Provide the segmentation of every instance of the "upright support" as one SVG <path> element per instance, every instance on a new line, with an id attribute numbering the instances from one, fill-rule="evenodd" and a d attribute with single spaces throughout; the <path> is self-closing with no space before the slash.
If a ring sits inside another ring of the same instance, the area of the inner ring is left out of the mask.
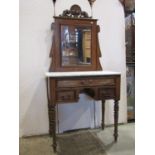
<path id="1" fill-rule="evenodd" d="M 115 100 L 114 105 L 114 138 L 115 142 L 117 142 L 118 134 L 118 114 L 119 108 L 119 104 L 118 100 Z"/>
<path id="2" fill-rule="evenodd" d="M 56 151 L 56 146 L 57 148 L 56 139 L 56 107 L 55 92 L 56 86 L 55 86 L 56 84 L 55 79 L 49 79 L 50 96 L 50 97 L 49 101 L 50 100 L 48 107 L 49 109 L 49 119 L 50 123 L 49 128 L 50 134 L 53 138 L 53 149 L 55 153 Z"/>
<path id="3" fill-rule="evenodd" d="M 103 131 L 105 127 L 105 101 L 106 100 L 102 99 L 102 124 L 101 124 Z"/>
<path id="4" fill-rule="evenodd" d="M 51 110 L 51 126 L 53 141 L 53 149 L 55 153 L 56 151 L 56 145 L 57 147 L 56 140 L 56 114 L 55 105 L 53 104 L 50 106 Z"/>
<path id="5" fill-rule="evenodd" d="M 52 127 L 52 116 L 51 118 L 52 114 L 52 111 L 51 104 L 48 104 L 48 108 L 49 122 L 49 133 L 51 137 L 53 137 L 52 132 L 53 134 Z"/>
<path id="6" fill-rule="evenodd" d="M 49 93 L 50 95 L 49 84 L 49 79 L 47 76 L 46 81 L 46 85 L 47 93 L 48 107 L 49 123 L 49 133 L 52 138 L 52 128 L 51 125 L 52 127 L 51 122 L 51 107 L 50 109 L 51 102 L 50 97 Z"/>

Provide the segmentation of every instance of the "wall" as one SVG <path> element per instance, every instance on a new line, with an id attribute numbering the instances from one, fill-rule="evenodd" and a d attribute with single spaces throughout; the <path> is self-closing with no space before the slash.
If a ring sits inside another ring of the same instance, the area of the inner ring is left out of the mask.
<path id="1" fill-rule="evenodd" d="M 50 26 L 53 21 L 53 6 L 51 0 L 20 0 L 20 68 L 19 66 L 20 74 L 20 119 L 20 136 L 44 134 L 48 133 L 48 114 L 45 81 L 45 73 L 48 69 L 50 61 L 49 54 L 52 38 L 51 39 L 52 33 L 50 29 Z M 104 70 L 110 70 L 119 71 L 122 73 L 121 86 L 121 94 L 119 118 L 119 122 L 122 123 L 126 122 L 127 117 L 126 116 L 127 108 L 126 101 L 126 97 L 125 52 L 124 16 L 123 9 L 118 0 L 97 0 L 94 5 L 94 17 L 99 19 L 98 23 L 101 28 L 100 36 L 99 36 L 102 55 L 101 61 Z M 59 128 L 59 132 L 72 129 L 89 127 L 100 126 L 101 118 L 101 113 L 100 109 L 101 103 L 96 104 L 88 97 L 82 94 L 78 103 L 70 105 L 71 104 L 59 105 L 59 119 L 60 123 Z M 82 9 L 86 11 L 90 14 L 90 9 L 88 1 L 78 0 L 69 0 L 67 1 L 59 0 L 56 4 L 56 15 L 59 15 L 64 9 L 68 9 L 73 4 L 77 4 L 81 5 Z M 113 101 L 106 101 L 106 117 L 105 124 L 113 124 Z M 96 111 L 95 124 L 94 122 L 94 108 Z"/>

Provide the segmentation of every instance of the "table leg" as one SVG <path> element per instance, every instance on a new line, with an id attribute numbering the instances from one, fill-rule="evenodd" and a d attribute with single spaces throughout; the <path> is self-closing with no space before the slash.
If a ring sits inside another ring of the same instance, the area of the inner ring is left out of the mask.
<path id="1" fill-rule="evenodd" d="M 102 128 L 104 131 L 105 125 L 105 100 L 102 100 Z"/>
<path id="2" fill-rule="evenodd" d="M 56 145 L 57 147 L 56 140 L 56 120 L 55 109 L 55 105 L 54 104 L 50 104 L 48 105 L 49 111 L 49 123 L 50 121 L 49 126 L 49 132 L 51 137 L 52 135 L 53 139 L 53 149 L 55 153 L 56 151 Z"/>
<path id="3" fill-rule="evenodd" d="M 117 142 L 118 134 L 118 114 L 119 108 L 119 104 L 117 100 L 115 100 L 114 107 L 114 138 L 115 142 Z"/>
<path id="4" fill-rule="evenodd" d="M 48 104 L 48 108 L 49 122 L 49 133 L 51 137 L 53 137 L 52 132 L 52 116 L 51 118 L 52 113 L 52 109 L 50 105 L 51 104 Z"/>
<path id="5" fill-rule="evenodd" d="M 53 144 L 53 149 L 55 153 L 56 151 L 56 146 L 57 148 L 56 139 L 56 118 L 55 105 L 53 105 L 55 104 L 51 105 L 51 126 L 52 130 Z"/>

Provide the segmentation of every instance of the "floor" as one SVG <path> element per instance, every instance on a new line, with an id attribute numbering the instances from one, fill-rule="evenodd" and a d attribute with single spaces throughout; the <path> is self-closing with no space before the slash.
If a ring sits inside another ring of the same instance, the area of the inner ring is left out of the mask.
<path id="1" fill-rule="evenodd" d="M 113 140 L 113 127 L 106 127 L 104 131 L 102 130 L 97 129 L 95 130 L 89 130 L 92 132 L 96 134 L 98 138 L 102 141 L 104 149 L 105 150 L 107 155 L 134 155 L 135 153 L 135 124 L 133 123 L 128 123 L 130 124 L 120 125 L 119 126 L 119 138 L 117 143 L 114 143 Z M 38 136 L 40 137 L 22 138 L 20 140 L 20 155 L 55 155 L 53 152 L 51 145 L 52 145 L 52 141 L 51 137 L 47 136 Z"/>

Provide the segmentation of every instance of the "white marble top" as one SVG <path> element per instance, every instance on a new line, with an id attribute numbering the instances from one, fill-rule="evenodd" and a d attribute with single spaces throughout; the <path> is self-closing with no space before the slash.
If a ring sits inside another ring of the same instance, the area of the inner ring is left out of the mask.
<path id="1" fill-rule="evenodd" d="M 113 75 L 120 75 L 121 73 L 120 72 L 108 71 L 78 71 L 76 72 L 46 72 L 46 77 L 68 77 L 79 76 L 77 77 L 82 76 L 97 76 L 106 75 L 104 76 Z"/>

